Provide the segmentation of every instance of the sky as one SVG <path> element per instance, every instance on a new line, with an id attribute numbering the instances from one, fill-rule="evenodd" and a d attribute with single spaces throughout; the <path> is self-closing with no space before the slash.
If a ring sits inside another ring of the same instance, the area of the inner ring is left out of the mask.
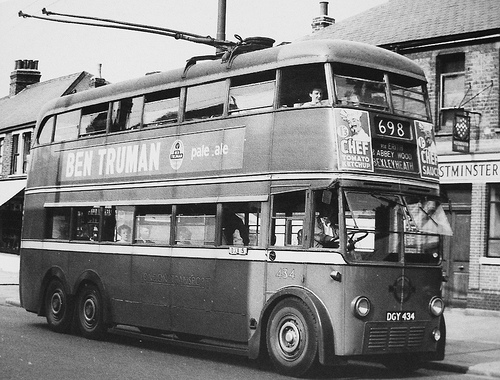
<path id="1" fill-rule="evenodd" d="M 113 83 L 141 76 L 149 72 L 167 70 L 184 66 L 187 59 L 193 56 L 215 53 L 212 47 L 152 34 L 86 26 L 80 26 L 18 17 L 18 11 L 42 17 L 42 7 L 53 12 L 98 17 L 162 27 L 216 38 L 217 26 L 218 0 L 0 0 L 0 98 L 9 95 L 10 74 L 14 69 L 16 60 L 39 60 L 38 69 L 42 73 L 41 82 L 82 71 L 97 75 L 100 64 L 102 77 Z M 319 15 L 320 9 L 319 0 L 227 0 L 226 11 L 226 39 L 236 41 L 233 35 L 237 34 L 244 38 L 256 36 L 263 36 L 275 39 L 277 44 L 286 41 L 292 41 L 312 33 L 311 24 L 313 18 Z M 389 0 L 329 0 L 329 16 L 339 21 L 381 4 Z"/>

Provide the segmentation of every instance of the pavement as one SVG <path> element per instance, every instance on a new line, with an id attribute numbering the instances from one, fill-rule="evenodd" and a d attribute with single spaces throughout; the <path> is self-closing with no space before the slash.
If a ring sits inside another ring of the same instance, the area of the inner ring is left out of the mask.
<path id="1" fill-rule="evenodd" d="M 500 379 L 500 311 L 493 311 L 473 309 L 446 308 L 445 313 L 447 328 L 447 339 L 445 360 L 425 363 L 426 368 L 451 372 L 487 376 Z M 20 307 L 19 294 L 19 255 L 0 253 L 0 305 L 7 305 Z"/>

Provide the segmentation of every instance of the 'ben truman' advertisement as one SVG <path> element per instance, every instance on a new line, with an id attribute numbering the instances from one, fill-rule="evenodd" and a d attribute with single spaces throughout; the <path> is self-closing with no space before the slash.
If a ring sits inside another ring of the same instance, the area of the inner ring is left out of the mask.
<path id="1" fill-rule="evenodd" d="M 72 181 L 84 181 L 115 178 L 132 178 L 141 176 L 162 175 L 177 173 L 183 173 L 237 169 L 242 168 L 245 134 L 245 127 L 231 129 L 212 131 L 200 134 L 193 134 L 181 136 L 160 138 L 138 142 L 131 142 L 66 151 L 61 162 L 61 182 Z"/>

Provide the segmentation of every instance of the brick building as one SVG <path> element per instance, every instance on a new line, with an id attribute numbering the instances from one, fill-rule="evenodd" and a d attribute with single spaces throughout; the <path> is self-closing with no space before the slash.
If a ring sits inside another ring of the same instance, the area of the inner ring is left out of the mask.
<path id="1" fill-rule="evenodd" d="M 22 211 L 26 181 L 26 174 L 33 132 L 38 114 L 44 104 L 53 98 L 74 92 L 85 90 L 95 85 L 95 81 L 90 73 L 82 72 L 43 82 L 40 82 L 41 73 L 38 69 L 38 61 L 26 60 L 17 60 L 11 76 L 9 96 L 0 98 L 0 252 L 15 253 L 19 252 L 22 218 Z"/>
<path id="2" fill-rule="evenodd" d="M 458 307 L 464 307 L 500 310 L 500 124 L 499 120 L 500 34 L 500 0 L 389 0 L 388 2 L 347 19 L 316 31 L 305 39 L 333 38 L 359 41 L 377 45 L 400 53 L 415 61 L 424 69 L 427 78 L 439 153 L 442 188 L 448 195 L 451 202 L 448 215 L 454 230 L 454 236 L 446 241 L 444 247 L 444 265 L 449 279 L 445 287 L 445 296 L 448 304 Z M 313 29 L 317 29 L 317 23 L 313 21 Z"/>

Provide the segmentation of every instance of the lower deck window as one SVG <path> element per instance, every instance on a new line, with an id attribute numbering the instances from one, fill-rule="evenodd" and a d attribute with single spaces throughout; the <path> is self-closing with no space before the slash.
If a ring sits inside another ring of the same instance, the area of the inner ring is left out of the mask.
<path id="1" fill-rule="evenodd" d="M 208 204 L 206 205 L 187 205 L 179 206 L 176 219 L 175 244 L 202 245 L 215 245 L 216 208 L 216 204 Z"/>
<path id="2" fill-rule="evenodd" d="M 159 207 L 148 207 L 138 208 L 138 212 L 135 218 L 135 237 L 134 241 L 137 243 L 144 244 L 149 243 L 166 245 L 170 243 L 171 219 L 171 206 L 161 206 Z"/>
<path id="3" fill-rule="evenodd" d="M 49 239 L 54 239 L 125 244 L 191 245 L 202 246 L 218 246 L 222 245 L 257 246 L 260 240 L 261 228 L 261 204 L 257 202 L 243 202 L 241 203 L 172 205 L 75 207 L 55 208 L 47 210 L 47 230 L 44 236 Z"/>

